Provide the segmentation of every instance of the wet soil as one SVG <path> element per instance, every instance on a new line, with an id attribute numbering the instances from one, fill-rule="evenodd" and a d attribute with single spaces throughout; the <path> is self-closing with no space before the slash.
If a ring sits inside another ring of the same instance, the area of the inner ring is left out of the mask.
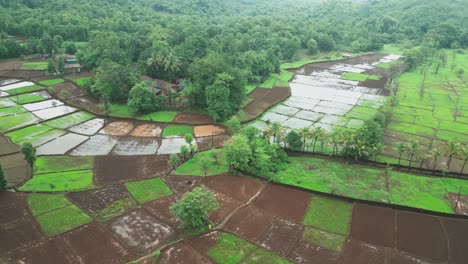
<path id="1" fill-rule="evenodd" d="M 211 117 L 211 116 L 205 114 L 191 113 L 185 113 L 185 112 L 177 115 L 173 121 L 173 123 L 188 124 L 195 125 L 199 125 L 210 124 L 214 123 Z"/>
<path id="2" fill-rule="evenodd" d="M 395 245 L 395 211 L 391 209 L 366 205 L 357 205 L 353 207 L 352 222 L 350 237 L 367 243 L 384 247 L 389 247 L 393 248 Z"/>

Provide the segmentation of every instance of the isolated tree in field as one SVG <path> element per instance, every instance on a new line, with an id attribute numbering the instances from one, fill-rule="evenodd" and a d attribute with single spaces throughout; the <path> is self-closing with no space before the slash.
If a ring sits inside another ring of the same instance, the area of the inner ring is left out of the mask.
<path id="1" fill-rule="evenodd" d="M 55 73 L 55 63 L 53 58 L 49 58 L 48 61 L 47 69 L 47 73 L 51 74 Z"/>
<path id="2" fill-rule="evenodd" d="M 29 165 L 31 169 L 33 169 L 35 161 L 36 161 L 36 153 L 31 143 L 28 142 L 23 144 L 21 148 L 21 152 L 24 156 L 24 158 L 27 162 Z"/>
<path id="3" fill-rule="evenodd" d="M 168 162 L 170 166 L 172 166 L 174 170 L 175 170 L 177 166 L 180 162 L 179 156 L 176 154 L 171 154 Z"/>
<path id="4" fill-rule="evenodd" d="M 430 156 L 434 159 L 432 171 L 436 171 L 435 170 L 437 163 L 438 159 L 443 155 L 443 152 L 441 150 L 437 149 L 433 149 L 430 154 L 432 155 Z"/>
<path id="5" fill-rule="evenodd" d="M 242 126 L 238 116 L 237 115 L 232 117 L 226 122 L 226 124 L 230 131 L 232 135 L 236 134 L 241 130 Z"/>
<path id="6" fill-rule="evenodd" d="M 458 153 L 460 149 L 460 144 L 452 141 L 450 141 L 449 143 L 448 141 L 446 148 L 447 146 L 446 153 L 449 157 L 448 163 L 447 166 L 447 171 L 451 170 L 450 169 L 451 164 L 453 156 L 458 154 Z"/>
<path id="7" fill-rule="evenodd" d="M 173 204 L 170 208 L 172 214 L 176 216 L 181 222 L 182 227 L 188 229 L 195 230 L 200 228 L 209 223 L 208 217 L 211 212 L 217 210 L 219 207 L 218 201 L 211 191 L 203 185 L 194 189 L 190 192 L 185 193 L 182 198 Z"/>
<path id="8" fill-rule="evenodd" d="M 398 165 L 399 168 L 401 163 L 401 158 L 404 153 L 406 153 L 407 149 L 407 148 L 406 144 L 402 143 L 400 143 L 398 144 L 396 149 L 399 154 Z"/>
<path id="9" fill-rule="evenodd" d="M 6 190 L 7 184 L 7 183 L 3 169 L 1 163 L 0 165 L 0 191 L 2 191 Z"/>
<path id="10" fill-rule="evenodd" d="M 208 171 L 210 167 L 210 160 L 206 157 L 204 157 L 200 159 L 200 166 L 204 173 L 204 176 L 206 176 Z"/>
<path id="11" fill-rule="evenodd" d="M 468 161 L 468 146 L 463 146 L 462 148 L 461 146 L 460 154 L 464 162 L 460 172 L 460 174 L 462 174 L 466 165 Z"/>
<path id="12" fill-rule="evenodd" d="M 188 159 L 190 154 L 190 150 L 188 146 L 186 145 L 182 145 L 180 148 L 180 152 L 184 160 Z"/>
<path id="13" fill-rule="evenodd" d="M 186 134 L 185 134 L 184 138 L 186 143 L 190 145 L 192 145 L 193 137 L 193 135 L 189 133 L 188 133 Z"/>
<path id="14" fill-rule="evenodd" d="M 58 59 L 57 66 L 57 72 L 61 75 L 63 75 L 65 72 L 65 68 L 64 59 L 61 55 Z"/>
<path id="15" fill-rule="evenodd" d="M 406 146 L 410 159 L 409 163 L 408 168 L 411 169 L 412 160 L 415 155 L 417 156 L 419 154 L 420 148 L 419 142 L 415 141 L 412 141 Z"/>
<path id="16" fill-rule="evenodd" d="M 302 142 L 301 137 L 296 131 L 292 130 L 287 134 L 286 140 L 287 146 L 287 147 L 293 150 L 300 151 L 302 148 L 303 143 Z"/>
<path id="17" fill-rule="evenodd" d="M 154 102 L 155 100 L 155 96 L 152 90 L 148 86 L 144 81 L 135 85 L 130 91 L 127 104 L 130 110 L 135 113 L 147 113 L 153 111 L 155 108 Z"/>
<path id="18" fill-rule="evenodd" d="M 284 128 L 282 128 L 280 123 L 278 122 L 271 122 L 273 123 L 269 123 L 266 132 L 267 130 L 267 134 L 273 136 L 273 142 L 276 143 L 276 140 L 278 135 L 281 131 Z"/>

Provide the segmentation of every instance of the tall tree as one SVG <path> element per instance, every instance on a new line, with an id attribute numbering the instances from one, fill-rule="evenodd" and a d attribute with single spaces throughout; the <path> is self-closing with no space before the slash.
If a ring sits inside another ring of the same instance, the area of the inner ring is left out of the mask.
<path id="1" fill-rule="evenodd" d="M 451 141 L 447 143 L 446 148 L 446 153 L 449 157 L 448 163 L 447 166 L 447 171 L 451 170 L 450 169 L 451 164 L 453 157 L 454 156 L 458 154 L 460 150 L 460 143 L 455 142 Z"/>
<path id="2" fill-rule="evenodd" d="M 31 169 L 35 168 L 34 167 L 34 164 L 36 160 L 36 152 L 32 144 L 28 142 L 25 142 L 21 147 L 21 152 L 24 156 L 24 158 L 27 162 Z"/>
<path id="3" fill-rule="evenodd" d="M 432 171 L 436 171 L 435 170 L 437 163 L 438 159 L 443 155 L 443 153 L 441 150 L 437 149 L 434 149 L 431 151 L 431 155 L 434 160 L 433 165 Z"/>
<path id="4" fill-rule="evenodd" d="M 408 152 L 410 158 L 408 168 L 411 169 L 411 167 L 412 161 L 414 156 L 418 156 L 418 155 L 420 151 L 420 147 L 419 142 L 415 141 L 411 141 L 407 146 L 406 148 Z"/>
<path id="5" fill-rule="evenodd" d="M 403 154 L 407 152 L 407 148 L 406 144 L 402 143 L 400 143 L 398 144 L 396 149 L 399 154 L 398 165 L 399 168 L 401 163 L 401 158 Z"/>
<path id="6" fill-rule="evenodd" d="M 3 169 L 1 163 L 0 165 L 0 191 L 2 191 L 6 190 L 7 186 L 7 183 Z"/>

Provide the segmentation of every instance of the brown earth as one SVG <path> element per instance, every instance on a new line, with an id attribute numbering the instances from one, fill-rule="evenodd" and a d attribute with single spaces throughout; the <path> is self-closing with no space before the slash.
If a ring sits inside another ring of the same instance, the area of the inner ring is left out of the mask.
<path id="1" fill-rule="evenodd" d="M 198 150 L 200 151 L 204 151 L 209 150 L 213 148 L 220 148 L 224 146 L 224 145 L 231 137 L 227 135 L 219 135 L 217 136 L 213 136 L 196 138 Z"/>
<path id="2" fill-rule="evenodd" d="M 69 105 L 84 109 L 95 114 L 104 114 L 105 110 L 98 107 L 99 101 L 91 97 L 87 96 L 83 96 L 81 97 L 77 97 L 72 99 L 66 102 L 68 103 Z"/>
<path id="3" fill-rule="evenodd" d="M 101 228 L 97 223 L 93 222 L 60 236 L 59 238 L 70 252 L 74 259 L 79 261 L 81 263 L 120 263 L 128 261 L 133 257 L 131 252 L 127 250 L 124 246 L 107 231 Z"/>
<path id="4" fill-rule="evenodd" d="M 419 214 L 406 212 L 397 212 L 397 225 L 396 248 L 399 250 L 438 261 L 448 261 L 447 243 L 445 234 L 439 221 L 437 218 Z"/>
<path id="5" fill-rule="evenodd" d="M 52 88 L 57 96 L 62 99 L 66 101 L 75 98 L 83 96 L 86 94 L 85 92 L 72 82 L 68 81 L 52 86 Z"/>
<path id="6" fill-rule="evenodd" d="M 90 190 L 78 192 L 68 193 L 67 196 L 73 203 L 77 205 L 81 208 L 87 213 L 92 215 L 104 209 L 109 206 L 113 203 L 119 200 L 130 198 L 132 198 L 131 196 L 123 185 L 113 185 L 115 186 L 110 186 L 100 189 Z"/>
<path id="7" fill-rule="evenodd" d="M 2 155 L 6 155 L 16 153 L 14 152 L 19 152 L 20 148 L 19 146 L 15 144 L 10 142 L 8 138 L 2 134 L 0 134 L 0 156 Z"/>
<path id="8" fill-rule="evenodd" d="M 13 263 L 26 263 L 49 264 L 54 263 L 69 264 L 76 263 L 74 258 L 70 255 L 64 246 L 60 242 L 58 238 L 52 238 L 44 242 L 27 247 L 17 251 L 6 257 L 7 261 Z"/>
<path id="9" fill-rule="evenodd" d="M 221 234 L 222 233 L 218 231 L 214 231 L 206 234 L 189 239 L 188 240 L 189 245 L 190 245 L 197 250 L 202 253 L 207 254 L 210 249 L 215 245 L 218 239 Z"/>
<path id="10" fill-rule="evenodd" d="M 180 224 L 180 221 L 171 213 L 170 208 L 175 202 L 181 198 L 181 196 L 173 195 L 159 199 L 146 203 L 143 207 L 152 215 L 156 218 L 167 224 L 172 228 L 176 230 Z"/>
<path id="11" fill-rule="evenodd" d="M 181 242 L 174 245 L 163 251 L 158 259 L 158 264 L 171 264 L 175 263 L 180 264 L 210 264 L 215 263 L 208 257 L 203 255 L 188 244 L 189 243 Z"/>
<path id="12" fill-rule="evenodd" d="M 211 116 L 205 114 L 193 113 L 184 112 L 178 114 L 173 121 L 173 123 L 187 124 L 196 125 L 210 124 L 214 123 L 211 117 Z"/>
<path id="13" fill-rule="evenodd" d="M 239 236 L 251 241 L 255 241 L 269 229 L 273 222 L 274 216 L 266 211 L 258 208 L 252 205 L 247 206 L 242 208 L 230 218 L 225 227 L 225 230 L 232 232 Z"/>
<path id="14" fill-rule="evenodd" d="M 266 88 L 262 88 L 258 87 L 257 88 L 252 91 L 252 92 L 248 94 L 248 100 L 253 101 L 257 100 L 264 96 L 270 92 L 270 89 Z"/>
<path id="15" fill-rule="evenodd" d="M 30 215 L 28 219 L 21 220 L 7 226 L 0 226 L 0 253 L 2 256 L 7 255 L 18 249 L 33 245 L 38 243 L 46 239 L 42 233 L 39 226 L 35 220 Z"/>
<path id="16" fill-rule="evenodd" d="M 39 70 L 1 70 L 0 68 L 0 76 L 5 77 L 14 78 L 29 79 L 27 80 L 43 76 L 45 76 L 45 71 Z M 1 69 L 1 65 L 0 67 Z"/>
<path id="17" fill-rule="evenodd" d="M 380 246 L 393 248 L 395 245 L 395 211 L 391 209 L 373 206 L 359 204 L 354 206 L 352 216 L 352 222 L 351 226 L 350 237 L 364 242 Z"/>
<path id="18" fill-rule="evenodd" d="M 303 226 L 288 221 L 283 219 L 275 218 L 271 226 L 256 242 L 263 247 L 285 257 L 289 255 L 299 237 L 301 236 L 303 230 Z"/>
<path id="19" fill-rule="evenodd" d="M 25 61 L 2 61 L 4 62 L 0 62 L 0 70 L 3 71 L 15 70 L 20 68 L 24 62 Z"/>
<path id="20" fill-rule="evenodd" d="M 219 204 L 219 209 L 215 211 L 210 214 L 209 219 L 213 222 L 217 224 L 219 224 L 231 213 L 238 207 L 242 204 L 240 202 L 233 198 L 229 196 L 219 192 L 212 190 L 211 189 L 212 192 L 215 196 L 216 197 Z"/>
<path id="21" fill-rule="evenodd" d="M 290 97 L 291 93 L 289 87 L 275 87 L 271 89 L 270 88 L 268 93 L 262 96 L 257 99 L 252 101 L 246 105 L 243 109 L 245 113 L 245 117 L 243 121 L 244 122 L 250 121 L 261 115 L 265 111 L 280 102 Z M 255 90 L 263 88 L 256 88 L 252 93 L 258 93 L 255 91 Z M 257 92 L 262 94 L 263 92 Z"/>
<path id="22" fill-rule="evenodd" d="M 329 264 L 333 263 L 337 263 L 338 255 L 330 251 L 325 250 L 317 247 L 312 244 L 305 241 L 300 238 L 296 245 L 288 256 L 288 258 L 292 260 L 296 263 L 302 264 L 311 263 Z"/>
<path id="23" fill-rule="evenodd" d="M 134 126 L 134 124 L 130 122 L 122 121 L 115 121 L 106 125 L 99 133 L 100 133 L 113 136 L 124 136 L 128 134 L 133 130 Z"/>
<path id="24" fill-rule="evenodd" d="M 449 259 L 450 263 L 459 264 L 466 263 L 468 259 L 468 252 L 467 248 L 468 244 L 468 224 L 466 220 L 462 220 L 446 218 L 440 218 L 443 227 L 447 235 L 449 247 Z"/>
<path id="25" fill-rule="evenodd" d="M 141 137 L 161 137 L 162 129 L 163 127 L 159 125 L 153 124 L 143 124 L 136 126 L 130 134 L 130 136 Z"/>
<path id="26" fill-rule="evenodd" d="M 203 178 L 202 177 L 194 176 L 183 176 L 168 174 L 170 175 L 163 176 L 162 178 L 165 183 L 169 186 L 171 190 L 176 193 L 183 194 L 186 192 L 191 190 L 200 184 Z"/>
<path id="27" fill-rule="evenodd" d="M 227 128 L 221 126 L 215 125 L 206 125 L 202 126 L 196 126 L 194 127 L 194 131 L 195 137 L 202 137 L 215 136 L 225 134 L 227 134 Z"/>
<path id="28" fill-rule="evenodd" d="M 452 208 L 456 208 L 456 210 L 457 214 L 464 215 L 468 215 L 468 195 L 460 195 L 459 197 L 458 193 L 449 193 L 448 196 L 450 197 Z"/>
<path id="29" fill-rule="evenodd" d="M 385 254 L 384 249 L 379 248 L 374 246 L 367 245 L 354 240 L 349 240 L 345 248 L 344 252 L 341 258 L 340 264 L 368 264 L 387 263 Z"/>
<path id="30" fill-rule="evenodd" d="M 3 169 L 7 182 L 7 187 L 12 187 L 17 185 L 21 183 L 27 179 L 31 176 L 31 174 L 29 166 L 25 160 L 23 154 L 19 153 L 13 154 L 0 157 L 0 164 L 2 164 Z"/>
<path id="31" fill-rule="evenodd" d="M 256 206 L 262 208 L 275 214 L 283 218 L 290 219 L 298 223 L 302 223 L 303 218 L 308 208 L 312 194 L 308 192 L 297 190 L 290 188 L 277 185 L 269 185 L 257 198 L 253 203 Z"/>
<path id="32" fill-rule="evenodd" d="M 234 175 L 226 173 L 221 175 L 210 177 L 205 177 L 202 183 L 210 188 L 228 195 L 242 202 L 246 202 L 264 187 L 264 184 L 261 182 L 252 178 L 239 176 Z"/>

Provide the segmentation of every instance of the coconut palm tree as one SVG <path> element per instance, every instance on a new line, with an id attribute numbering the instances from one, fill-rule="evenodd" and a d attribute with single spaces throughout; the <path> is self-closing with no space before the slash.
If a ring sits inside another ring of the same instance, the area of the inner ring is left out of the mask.
<path id="1" fill-rule="evenodd" d="M 401 162 L 401 158 L 403 154 L 407 151 L 407 148 L 406 144 L 402 143 L 400 143 L 398 144 L 396 149 L 399 154 L 398 167 L 400 167 Z"/>
<path id="2" fill-rule="evenodd" d="M 334 131 L 330 136 L 328 140 L 329 140 L 329 142 L 332 147 L 332 157 L 336 156 L 335 155 L 338 151 L 338 146 L 340 143 L 340 131 Z"/>
<path id="3" fill-rule="evenodd" d="M 324 131 L 323 131 L 321 127 L 315 127 L 310 130 L 310 135 L 314 140 L 313 145 L 313 149 L 312 151 L 314 154 L 316 145 L 317 140 L 321 138 Z"/>
<path id="4" fill-rule="evenodd" d="M 463 146 L 460 151 L 460 155 L 461 155 L 464 161 L 462 168 L 460 172 L 460 174 L 462 174 L 466 165 L 468 161 L 468 146 Z"/>
<path id="5" fill-rule="evenodd" d="M 371 152 L 374 158 L 374 162 L 378 162 L 377 161 L 378 154 L 379 155 L 383 152 L 384 148 L 384 146 L 380 143 L 377 144 L 372 146 L 371 148 Z"/>
<path id="6" fill-rule="evenodd" d="M 273 137 L 273 142 L 276 143 L 276 139 L 278 135 L 283 129 L 281 126 L 282 125 L 278 122 L 272 122 L 270 123 L 269 123 L 267 128 L 266 130 L 268 135 L 274 136 Z"/>
<path id="7" fill-rule="evenodd" d="M 357 161 L 360 157 L 367 156 L 369 153 L 369 149 L 365 141 L 359 139 L 355 139 L 350 146 L 350 148 L 355 150 L 356 151 L 355 154 L 356 154 L 355 158 Z"/>
<path id="8" fill-rule="evenodd" d="M 451 163 L 453 156 L 458 154 L 460 149 L 460 143 L 455 142 L 451 141 L 447 143 L 446 148 L 447 146 L 446 153 L 449 157 L 449 160 L 447 166 L 447 171 L 451 170 L 450 169 Z"/>
<path id="9" fill-rule="evenodd" d="M 344 130 L 339 136 L 340 136 L 340 140 L 344 150 L 344 155 L 345 159 L 347 157 L 350 144 L 354 141 L 355 135 L 354 133 L 348 130 Z"/>
<path id="10" fill-rule="evenodd" d="M 423 166 L 425 161 L 428 159 L 430 159 L 432 157 L 431 153 L 424 152 L 420 151 L 417 156 L 417 158 L 421 160 L 420 164 L 419 169 L 422 169 Z"/>
<path id="11" fill-rule="evenodd" d="M 303 128 L 299 130 L 299 134 L 303 140 L 302 152 L 303 151 L 305 151 L 306 143 L 306 141 L 310 135 L 310 130 L 306 127 Z"/>
<path id="12" fill-rule="evenodd" d="M 434 173 L 437 163 L 438 159 L 443 155 L 443 152 L 441 150 L 437 149 L 433 149 L 430 154 L 431 154 L 432 158 L 434 158 L 434 161 L 432 170 Z"/>
<path id="13" fill-rule="evenodd" d="M 408 154 L 409 152 L 410 159 L 409 163 L 408 168 L 411 169 L 412 160 L 415 155 L 417 156 L 419 154 L 420 148 L 419 142 L 415 141 L 411 141 L 407 146 Z"/>

